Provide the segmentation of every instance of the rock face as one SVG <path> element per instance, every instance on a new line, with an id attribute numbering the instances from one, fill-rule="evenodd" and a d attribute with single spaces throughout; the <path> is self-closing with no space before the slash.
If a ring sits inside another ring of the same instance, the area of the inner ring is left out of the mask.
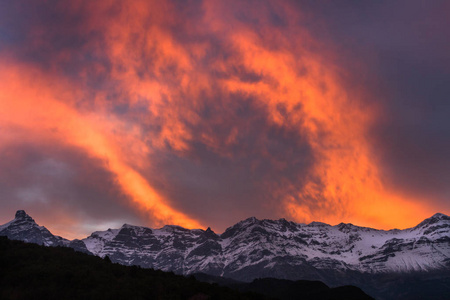
<path id="1" fill-rule="evenodd" d="M 410 229 L 384 231 L 342 223 L 334 226 L 316 222 L 306 225 L 282 220 L 261 220 L 250 218 L 235 224 L 220 235 L 214 233 L 211 229 L 203 230 L 198 229 L 190 230 L 177 226 L 167 225 L 160 229 L 153 229 L 125 224 L 121 228 L 95 232 L 83 240 L 70 241 L 51 234 L 45 227 L 37 225 L 32 218 L 23 211 L 18 211 L 14 220 L 0 227 L 0 235 L 5 235 L 12 239 L 16 239 L 48 246 L 67 246 L 102 257 L 107 255 L 112 261 L 127 265 L 136 265 L 184 274 L 191 274 L 200 272 L 249 282 L 255 278 L 270 277 L 295 280 L 301 279 L 320 280 L 333 285 L 336 278 L 356 278 L 362 274 L 374 274 L 420 272 L 450 269 L 450 217 L 443 214 L 437 214 Z"/>
<path id="2" fill-rule="evenodd" d="M 84 243 L 79 240 L 70 241 L 59 236 L 53 235 L 48 229 L 43 226 L 39 226 L 24 210 L 18 210 L 15 215 L 15 217 L 12 221 L 0 226 L 0 236 L 6 236 L 10 239 L 19 240 L 26 242 L 47 246 L 61 246 L 74 248 L 75 250 L 88 253 L 88 251 Z"/>
<path id="3" fill-rule="evenodd" d="M 335 226 L 314 222 L 308 225 L 294 223 L 283 220 L 260 220 L 252 218 L 242 221 L 229 228 L 220 236 L 209 230 L 189 230 L 176 226 L 166 226 L 160 229 L 153 229 L 125 224 L 119 229 L 95 232 L 83 241 L 89 251 L 96 255 L 103 256 L 108 255 L 113 261 L 128 265 L 137 265 L 185 274 L 201 272 L 247 281 L 261 277 L 272 277 L 288 279 L 318 279 L 323 280 L 329 275 L 360 273 L 380 273 L 443 270 L 450 268 L 450 217 L 442 214 L 437 214 L 413 228 L 402 230 L 383 231 L 341 223 Z"/>

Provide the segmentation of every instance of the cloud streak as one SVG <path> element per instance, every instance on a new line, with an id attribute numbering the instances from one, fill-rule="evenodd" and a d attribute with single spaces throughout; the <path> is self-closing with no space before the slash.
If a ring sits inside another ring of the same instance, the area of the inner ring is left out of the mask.
<path id="1" fill-rule="evenodd" d="M 18 70 L 14 67 L 7 67 L 0 70 L 1 85 L 0 104 L 2 127 L 7 131 L 11 131 L 17 128 L 36 138 L 49 144 L 60 143 L 85 150 L 88 155 L 103 160 L 104 167 L 116 176 L 116 180 L 123 192 L 127 194 L 140 212 L 150 214 L 156 224 L 175 223 L 188 227 L 196 227 L 200 226 L 198 222 L 173 209 L 165 203 L 164 199 L 154 190 L 140 174 L 126 164 L 120 156 L 122 154 L 114 142 L 115 137 L 108 137 L 112 133 L 105 132 L 100 123 L 97 116 L 80 116 L 80 114 L 56 99 L 73 98 L 66 88 L 57 86 L 53 79 L 47 91 L 49 78 L 42 80 L 43 76 L 39 74 L 40 80 L 36 80 L 37 74 L 30 69 Z M 120 128 L 119 124 L 113 124 L 113 128 Z M 32 73 L 31 79 L 26 75 Z M 2 66 L 8 66 L 5 62 Z"/>

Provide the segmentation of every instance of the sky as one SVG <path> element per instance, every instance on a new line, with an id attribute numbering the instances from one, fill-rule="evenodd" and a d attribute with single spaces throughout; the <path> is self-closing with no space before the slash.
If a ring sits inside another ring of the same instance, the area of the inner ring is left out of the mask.
<path id="1" fill-rule="evenodd" d="M 94 231 L 120 227 L 124 223 L 158 228 L 166 224 L 174 224 L 189 228 L 210 228 L 219 233 L 241 220 L 254 216 L 260 219 L 286 219 L 301 223 L 319 221 L 334 225 L 343 222 L 382 229 L 409 228 L 437 212 L 450 214 L 450 18 L 450 2 L 446 1 L 229 1 L 113 1 L 51 1 L 0 0 L 0 224 L 12 219 L 16 210 L 23 209 L 53 233 L 69 238 L 82 238 Z"/>

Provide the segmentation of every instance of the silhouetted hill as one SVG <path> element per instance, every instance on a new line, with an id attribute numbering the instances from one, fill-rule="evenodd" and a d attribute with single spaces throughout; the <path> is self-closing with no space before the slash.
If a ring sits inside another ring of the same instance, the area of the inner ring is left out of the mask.
<path id="1" fill-rule="evenodd" d="M 272 278 L 268 278 L 256 279 L 249 283 L 236 281 L 234 280 L 210 275 L 202 273 L 193 274 L 200 281 L 211 283 L 216 283 L 223 286 L 227 286 L 245 292 L 253 292 L 258 293 L 281 300 L 295 300 L 299 299 L 304 300 L 328 299 L 326 300 L 337 299 L 344 299 L 348 300 L 357 299 L 373 299 L 373 298 L 364 293 L 362 290 L 354 286 L 346 286 L 331 288 L 322 282 L 318 281 L 299 280 L 295 281 Z"/>
<path id="2" fill-rule="evenodd" d="M 306 300 L 325 299 L 329 300 L 334 299 L 344 299 L 348 300 L 357 299 L 364 299 L 371 300 L 373 298 L 364 293 L 361 289 L 353 286 L 346 286 L 334 288 L 330 288 L 320 281 L 310 281 L 304 280 L 294 281 L 270 278 L 266 278 L 262 279 L 257 279 L 252 282 L 241 287 L 239 290 L 246 291 L 257 292 L 272 297 L 285 300 L 294 300 L 299 299 Z"/>

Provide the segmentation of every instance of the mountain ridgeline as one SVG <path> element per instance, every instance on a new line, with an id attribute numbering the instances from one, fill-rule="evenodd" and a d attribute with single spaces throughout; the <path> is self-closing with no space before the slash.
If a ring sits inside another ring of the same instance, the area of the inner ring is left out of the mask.
<path id="1" fill-rule="evenodd" d="M 0 235 L 15 239 L 47 246 L 62 246 L 103 257 L 108 256 L 112 262 L 162 270 L 185 275 L 201 273 L 247 282 L 260 278 L 269 277 L 291 280 L 319 280 L 331 286 L 355 285 L 379 299 L 420 299 L 421 293 L 426 294 L 427 298 L 446 299 L 450 294 L 450 217 L 443 214 L 436 214 L 410 229 L 384 231 L 342 223 L 335 226 L 317 222 L 306 225 L 283 220 L 261 220 L 250 218 L 231 226 L 223 234 L 216 234 L 210 229 L 205 230 L 197 229 L 191 230 L 169 224 L 160 229 L 124 224 L 121 228 L 95 232 L 85 239 L 70 241 L 51 234 L 44 226 L 39 226 L 23 211 L 18 211 L 14 220 L 0 227 Z M 413 294 L 407 294 L 413 287 L 420 289 Z"/>
<path id="2" fill-rule="evenodd" d="M 170 272 L 116 264 L 112 264 L 108 256 L 104 259 L 76 251 L 67 247 L 49 247 L 18 241 L 10 240 L 6 237 L 0 237 L 0 299 L 30 300 L 77 299 L 178 299 L 183 300 L 222 299 L 263 300 L 267 299 L 292 300 L 296 299 L 309 300 L 349 299 L 368 300 L 374 300 L 359 288 L 352 286 L 330 288 L 321 282 L 313 281 L 290 281 L 275 279 L 260 279 L 250 283 L 242 283 L 234 282 L 233 288 L 226 287 L 199 281 L 193 276 L 187 277 Z"/>

